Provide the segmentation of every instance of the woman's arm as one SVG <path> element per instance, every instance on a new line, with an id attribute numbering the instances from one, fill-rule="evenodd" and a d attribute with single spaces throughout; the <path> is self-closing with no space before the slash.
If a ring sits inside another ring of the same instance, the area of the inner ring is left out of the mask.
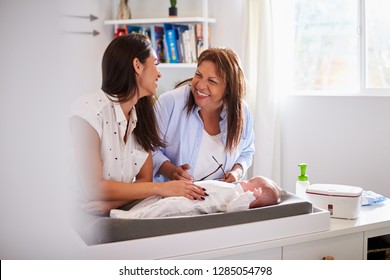
<path id="1" fill-rule="evenodd" d="M 102 160 L 100 154 L 100 139 L 96 130 L 85 120 L 78 117 L 72 117 L 70 121 L 70 127 L 72 136 L 75 155 L 77 172 L 78 177 L 81 184 L 83 193 L 85 193 L 88 199 L 90 199 L 97 196 L 98 191 L 97 187 L 103 178 L 102 171 Z"/>
<path id="2" fill-rule="evenodd" d="M 127 200 L 120 200 L 106 201 L 102 201 L 90 201 L 83 205 L 83 208 L 87 211 L 99 215 L 108 215 L 111 209 L 119 208 L 131 202 Z M 138 174 L 137 174 L 135 182 L 139 183 L 140 182 L 152 182 L 152 157 L 150 152 L 149 155 L 143 166 Z"/>
<path id="3" fill-rule="evenodd" d="M 162 183 L 151 182 L 152 166 L 152 159 L 150 154 L 133 183 L 128 183 L 103 179 L 103 173 L 102 160 L 100 154 L 100 139 L 97 133 L 87 121 L 77 117 L 73 117 L 70 124 L 73 137 L 77 162 L 77 168 L 80 180 L 87 198 L 89 201 L 106 201 L 105 205 L 115 205 L 118 207 L 132 200 L 144 198 L 152 195 L 169 196 L 183 196 L 192 199 L 200 199 L 204 195 L 204 191 L 190 181 L 178 181 Z M 100 205 L 101 208 L 108 208 L 102 206 Z"/>
<path id="4" fill-rule="evenodd" d="M 161 138 L 165 141 L 167 141 L 167 132 L 169 124 L 169 121 L 173 113 L 174 98 L 167 93 L 163 93 L 158 99 L 154 106 L 158 125 Z M 165 148 L 160 148 L 155 150 L 152 154 L 153 158 L 153 177 L 159 172 L 162 165 L 166 162 L 171 160 L 165 155 Z"/>
<path id="5" fill-rule="evenodd" d="M 167 147 L 159 149 L 153 152 L 154 176 L 158 177 L 160 175 L 171 180 L 193 180 L 192 176 L 187 172 L 190 169 L 189 162 L 177 162 L 178 155 L 183 156 L 183 146 L 178 144 L 183 140 L 181 129 L 179 127 L 185 123 L 184 118 L 188 119 L 184 110 L 185 103 L 189 94 L 187 85 L 173 91 L 162 94 L 159 98 L 155 105 L 156 113 L 161 137 L 167 142 Z M 176 147 L 181 149 L 175 152 L 173 152 Z"/>
<path id="6" fill-rule="evenodd" d="M 147 158 L 139 172 L 136 176 L 136 178 L 135 182 L 151 182 L 153 178 L 153 164 L 152 155 L 150 151 L 149 154 Z"/>
<path id="7" fill-rule="evenodd" d="M 237 151 L 239 154 L 239 156 L 232 168 L 228 173 L 230 177 L 234 177 L 234 181 L 238 181 L 242 179 L 242 178 L 246 173 L 248 169 L 252 164 L 254 152 L 255 152 L 254 143 L 254 130 L 253 115 L 248 106 L 246 104 L 245 109 L 245 113 L 244 128 L 243 133 L 241 137 L 240 144 L 241 150 Z M 234 182 L 229 180 L 225 180 L 229 182 Z M 232 173 L 232 176 L 229 174 Z"/>

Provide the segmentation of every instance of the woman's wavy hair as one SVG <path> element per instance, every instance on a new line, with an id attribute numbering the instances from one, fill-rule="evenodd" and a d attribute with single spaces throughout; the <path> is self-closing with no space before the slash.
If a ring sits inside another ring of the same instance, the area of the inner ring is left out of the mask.
<path id="1" fill-rule="evenodd" d="M 244 100 L 246 92 L 246 79 L 238 56 L 231 48 L 210 48 L 203 51 L 198 58 L 198 66 L 205 61 L 210 61 L 216 65 L 217 75 L 226 82 L 226 92 L 224 98 L 224 104 L 227 108 L 227 133 L 226 150 L 232 152 L 238 145 L 243 132 L 244 120 L 243 114 Z M 192 94 L 190 94 L 186 106 L 187 114 L 189 114 L 195 110 L 197 106 Z M 191 82 L 192 78 L 181 82 L 176 86 L 178 87 Z"/>
<path id="2" fill-rule="evenodd" d="M 139 96 L 139 91 L 137 83 L 136 74 L 133 64 L 133 59 L 138 58 L 141 63 L 145 63 L 146 60 L 150 55 L 152 48 L 151 43 L 147 36 L 140 34 L 130 34 L 115 38 L 108 46 L 103 56 L 102 63 L 102 85 L 101 89 L 110 97 L 120 103 L 126 102 L 134 98 Z M 135 137 L 137 141 L 145 150 L 150 151 L 165 145 L 158 132 L 158 127 L 154 107 L 154 97 L 150 96 L 146 96 L 139 99 L 135 106 L 138 120 L 134 132 Z"/>

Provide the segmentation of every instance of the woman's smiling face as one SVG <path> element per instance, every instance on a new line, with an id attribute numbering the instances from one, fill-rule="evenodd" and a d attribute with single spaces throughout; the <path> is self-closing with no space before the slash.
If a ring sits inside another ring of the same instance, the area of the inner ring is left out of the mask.
<path id="1" fill-rule="evenodd" d="M 162 76 L 158 69 L 157 65 L 159 64 L 157 56 L 154 50 L 151 50 L 149 56 L 143 64 L 139 63 L 140 71 L 137 77 L 137 81 L 139 90 L 140 98 L 144 96 L 151 96 L 156 94 L 158 79 Z"/>
<path id="2" fill-rule="evenodd" d="M 191 87 L 195 102 L 200 108 L 215 110 L 220 108 L 223 106 L 223 102 L 226 92 L 226 82 L 222 78 L 218 76 L 216 66 L 213 62 L 205 60 L 198 67 L 192 80 Z"/>

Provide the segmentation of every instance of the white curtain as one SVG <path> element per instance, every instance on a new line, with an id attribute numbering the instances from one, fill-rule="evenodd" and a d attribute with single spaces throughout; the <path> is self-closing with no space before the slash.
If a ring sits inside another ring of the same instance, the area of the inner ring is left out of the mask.
<path id="1" fill-rule="evenodd" d="M 246 76 L 248 80 L 247 97 L 247 101 L 251 107 L 254 114 L 255 146 L 256 150 L 253 164 L 249 172 L 248 177 L 259 175 L 269 177 L 279 184 L 281 184 L 281 150 L 280 113 L 279 99 L 275 87 L 273 39 L 273 35 L 271 5 L 271 0 L 244 0 L 243 16 L 244 22 L 243 31 L 243 49 L 242 61 Z"/>

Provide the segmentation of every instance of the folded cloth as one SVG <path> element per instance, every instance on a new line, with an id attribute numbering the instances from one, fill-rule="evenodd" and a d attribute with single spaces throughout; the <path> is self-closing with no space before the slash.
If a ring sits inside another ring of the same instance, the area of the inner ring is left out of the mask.
<path id="1" fill-rule="evenodd" d="M 380 203 L 386 200 L 386 197 L 383 196 L 372 191 L 364 191 L 362 192 L 361 205 L 364 206 L 368 206 Z"/>

